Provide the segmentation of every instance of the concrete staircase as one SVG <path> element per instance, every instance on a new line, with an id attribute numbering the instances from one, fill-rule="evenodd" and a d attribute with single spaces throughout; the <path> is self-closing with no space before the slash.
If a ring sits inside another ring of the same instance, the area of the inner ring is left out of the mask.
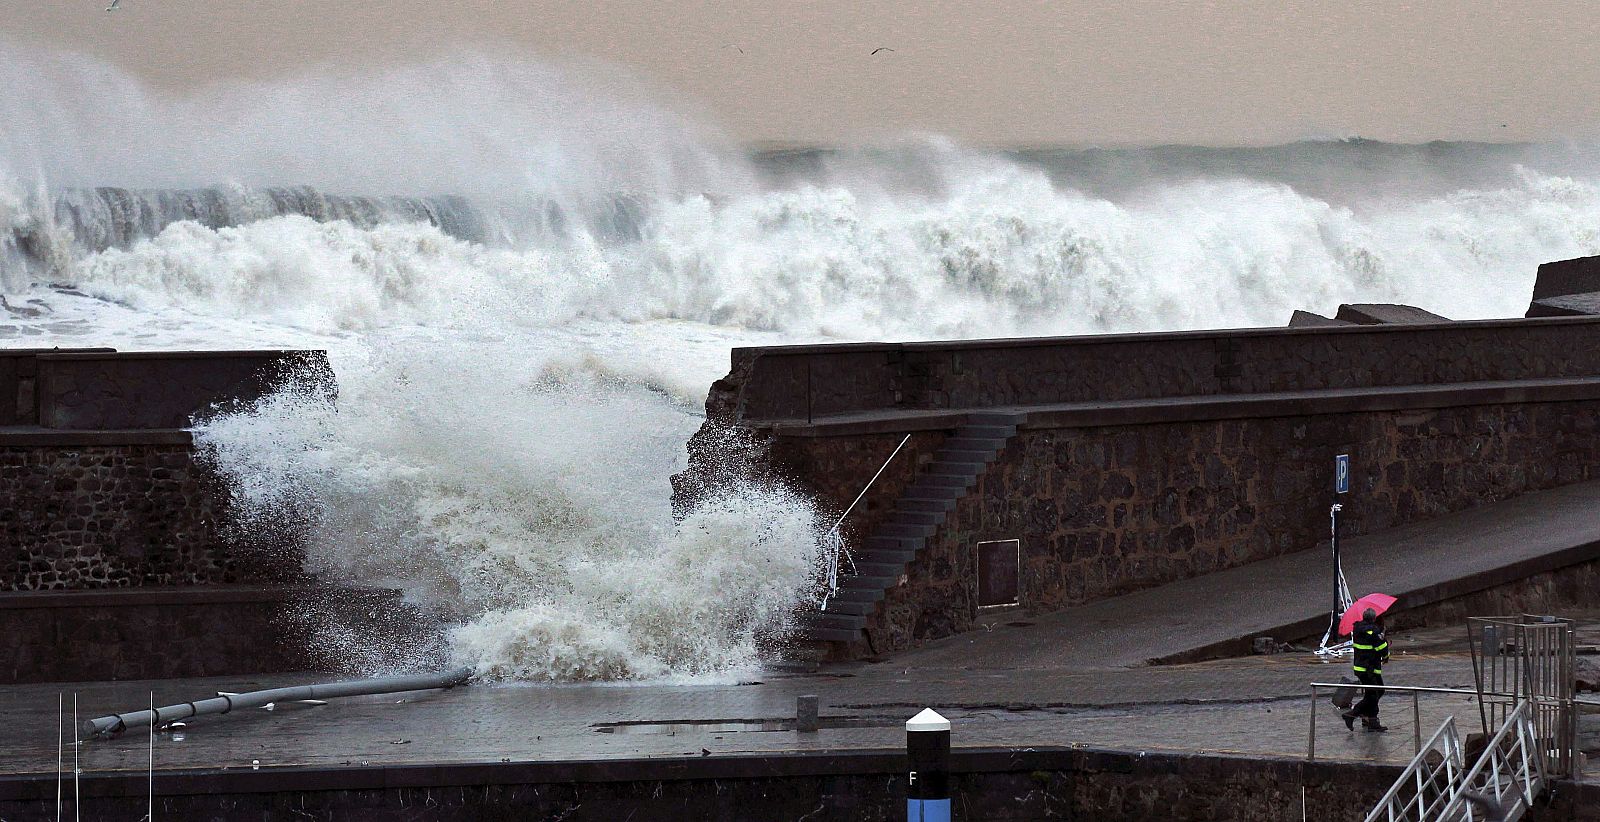
<path id="1" fill-rule="evenodd" d="M 917 479 L 909 486 L 877 529 L 859 546 L 851 546 L 856 572 L 841 579 L 839 591 L 825 609 L 802 618 L 799 638 L 816 642 L 852 642 L 861 638 L 861 632 L 889 589 L 898 584 L 907 567 L 977 481 L 1015 433 L 1024 414 L 975 413 L 946 440 Z"/>

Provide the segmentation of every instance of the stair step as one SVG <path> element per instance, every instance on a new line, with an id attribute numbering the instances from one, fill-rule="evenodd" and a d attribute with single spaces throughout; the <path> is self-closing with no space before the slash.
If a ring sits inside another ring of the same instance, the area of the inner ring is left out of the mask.
<path id="1" fill-rule="evenodd" d="M 918 480 L 918 484 L 923 487 L 936 488 L 954 488 L 963 490 L 972 486 L 976 481 L 976 475 L 961 475 L 929 474 Z"/>
<path id="2" fill-rule="evenodd" d="M 958 430 L 957 434 L 946 439 L 941 445 L 941 449 L 982 451 L 983 452 L 999 452 L 1004 446 L 1010 437 L 987 437 L 973 436 Z"/>
<path id="3" fill-rule="evenodd" d="M 945 475 L 976 476 L 984 471 L 986 463 L 981 461 L 977 462 L 964 462 L 937 460 L 928 465 L 926 470 L 929 475 Z"/>
<path id="4" fill-rule="evenodd" d="M 850 630 L 826 628 L 818 628 L 814 629 L 803 629 L 797 634 L 802 638 L 816 641 L 835 642 L 855 642 L 861 638 L 861 632 L 857 630 Z"/>
<path id="5" fill-rule="evenodd" d="M 825 612 L 869 616 L 877 609 L 876 601 L 831 599 Z"/>
<path id="6" fill-rule="evenodd" d="M 895 503 L 895 512 L 934 512 L 943 513 L 951 511 L 955 508 L 956 502 L 954 498 L 902 498 Z"/>
<path id="7" fill-rule="evenodd" d="M 964 425 L 956 429 L 955 437 L 992 438 L 1006 439 L 1015 434 L 1016 429 L 1014 425 L 977 425 Z"/>
<path id="8" fill-rule="evenodd" d="M 921 549 L 925 543 L 925 539 L 916 537 L 905 537 L 882 535 L 876 535 L 866 540 L 863 547 L 868 553 L 881 550 L 892 551 L 910 551 L 915 552 Z"/>
<path id="9" fill-rule="evenodd" d="M 960 486 L 929 484 L 924 477 L 905 490 L 904 497 L 909 498 L 947 500 L 954 501 L 965 495 L 965 488 Z"/>
<path id="10" fill-rule="evenodd" d="M 903 524 L 884 524 L 877 529 L 877 533 L 887 536 L 916 537 L 930 537 L 939 530 L 936 525 Z"/>
<path id="11" fill-rule="evenodd" d="M 884 520 L 884 524 L 937 525 L 942 524 L 946 517 L 944 511 L 909 511 L 895 510 Z"/>
<path id="12" fill-rule="evenodd" d="M 994 460 L 999 455 L 997 450 L 944 449 L 940 449 L 934 456 L 935 462 L 960 462 L 977 463 L 986 465 Z"/>
<path id="13" fill-rule="evenodd" d="M 904 563 L 888 562 L 873 562 L 863 561 L 857 563 L 855 576 L 864 577 L 898 577 L 904 570 Z"/>
<path id="14" fill-rule="evenodd" d="M 884 589 L 880 587 L 842 587 L 829 602 L 838 601 L 875 602 L 883 598 L 885 593 Z"/>
<path id="15" fill-rule="evenodd" d="M 877 576 L 857 574 L 844 577 L 841 581 L 841 593 L 847 588 L 852 589 L 876 589 L 881 592 L 898 583 L 899 573 L 892 576 L 881 575 Z"/>
<path id="16" fill-rule="evenodd" d="M 917 551 L 909 551 L 873 550 L 865 552 L 855 557 L 854 561 L 860 564 L 889 563 L 898 563 L 903 565 L 912 561 L 916 558 Z"/>
<path id="17" fill-rule="evenodd" d="M 801 615 L 797 623 L 806 628 L 829 628 L 860 629 L 866 625 L 866 617 L 862 615 L 838 613 L 822 613 L 814 612 Z"/>

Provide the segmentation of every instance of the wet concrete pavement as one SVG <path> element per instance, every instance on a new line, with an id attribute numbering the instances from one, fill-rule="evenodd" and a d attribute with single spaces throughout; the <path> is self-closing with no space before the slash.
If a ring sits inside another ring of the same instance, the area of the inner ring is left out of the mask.
<path id="1" fill-rule="evenodd" d="M 191 720 L 181 735 L 157 734 L 156 770 L 320 765 L 326 766 L 669 757 L 831 750 L 899 750 L 904 744 L 903 721 L 929 705 L 953 719 L 955 747 L 1083 746 L 1115 749 L 1231 752 L 1298 758 L 1306 754 L 1311 681 L 1336 679 L 1344 666 L 1320 664 L 1300 654 L 1115 671 L 912 669 L 886 663 L 822 676 L 778 676 L 746 684 L 502 686 L 475 685 L 448 691 L 347 699 L 321 707 L 287 706 Z M 0 769 L 8 773 L 54 773 L 56 757 L 56 685 L 15 687 L 0 712 Z M 158 704 L 209 696 L 214 690 L 240 690 L 312 680 L 310 675 L 241 679 L 108 683 L 65 686 L 78 692 L 80 717 L 143 707 L 154 689 Z M 1410 698 L 1392 697 L 1386 703 L 1387 735 L 1346 731 L 1325 699 L 1318 706 L 1318 756 L 1323 758 L 1402 762 L 1411 757 L 1413 740 Z M 1471 687 L 1471 662 L 1459 653 L 1400 657 L 1392 667 L 1392 682 Z M 81 751 L 86 772 L 145 769 L 147 736 L 132 734 L 87 742 Z M 695 727 L 692 722 L 793 719 L 797 695 L 818 694 L 826 727 L 815 733 Z M 1477 710 L 1470 696 L 1428 696 L 1420 702 L 1424 738 L 1449 714 L 1465 729 L 1476 729 Z M 653 723 L 677 727 L 632 727 L 616 733 L 616 723 Z"/>

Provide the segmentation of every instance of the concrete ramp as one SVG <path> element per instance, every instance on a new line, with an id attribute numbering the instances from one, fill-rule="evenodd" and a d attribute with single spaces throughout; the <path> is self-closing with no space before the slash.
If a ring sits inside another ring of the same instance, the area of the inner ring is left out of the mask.
<path id="1" fill-rule="evenodd" d="M 1331 555 L 1325 546 L 1027 619 L 1028 627 L 997 626 L 943 639 L 894 657 L 896 665 L 967 668 L 1123 667 L 1153 663 L 1191 661 L 1247 651 L 1253 637 L 1268 635 L 1285 641 L 1320 633 L 1326 626 L 1333 597 Z M 1354 596 L 1380 590 L 1400 597 L 1397 612 L 1431 605 L 1561 568 L 1600 559 L 1600 481 L 1533 493 L 1468 511 L 1344 541 L 1344 570 Z"/>

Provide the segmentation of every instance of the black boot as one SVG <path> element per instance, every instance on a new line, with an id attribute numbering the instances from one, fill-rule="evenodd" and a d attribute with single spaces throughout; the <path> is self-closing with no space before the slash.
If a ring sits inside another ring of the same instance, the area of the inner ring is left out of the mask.
<path id="1" fill-rule="evenodd" d="M 1345 711 L 1340 714 L 1348 730 L 1353 730 L 1354 726 L 1354 722 L 1358 715 L 1353 711 Z"/>
<path id="2" fill-rule="evenodd" d="M 1384 732 L 1388 730 L 1386 726 L 1381 725 L 1376 717 L 1363 719 L 1364 728 L 1368 731 L 1375 732 Z"/>

